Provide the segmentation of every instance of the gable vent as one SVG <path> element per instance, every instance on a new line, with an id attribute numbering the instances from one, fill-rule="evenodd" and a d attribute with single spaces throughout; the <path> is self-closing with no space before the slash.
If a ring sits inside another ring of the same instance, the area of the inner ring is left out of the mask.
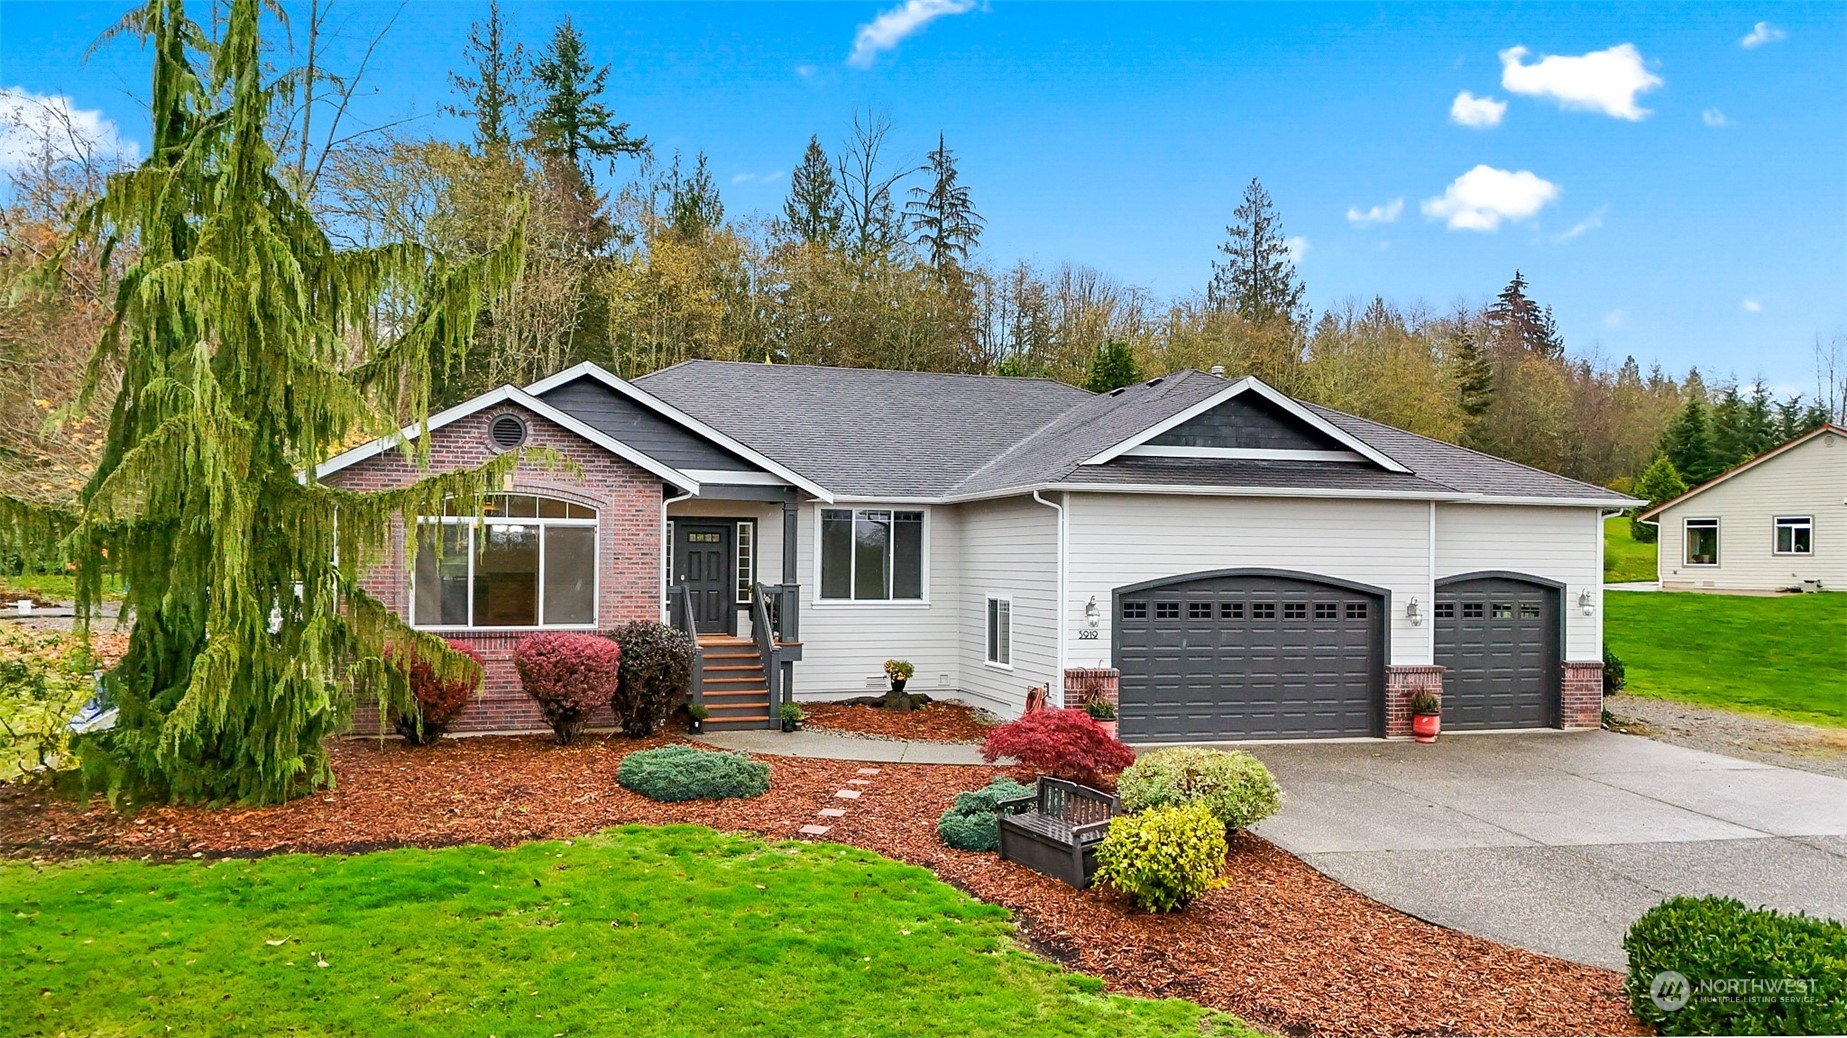
<path id="1" fill-rule="evenodd" d="M 512 414 L 503 414 L 494 419 L 490 427 L 490 436 L 496 448 L 502 451 L 512 450 L 522 446 L 526 441 L 528 434 L 528 427 L 522 419 Z"/>

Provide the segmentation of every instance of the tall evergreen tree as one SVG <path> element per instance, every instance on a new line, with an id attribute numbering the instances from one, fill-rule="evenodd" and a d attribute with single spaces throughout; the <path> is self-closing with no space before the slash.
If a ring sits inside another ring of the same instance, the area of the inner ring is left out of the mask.
<path id="1" fill-rule="evenodd" d="M 676 153 L 667 181 L 668 199 L 668 223 L 689 240 L 697 240 L 721 225 L 724 211 L 715 183 L 710 173 L 708 157 L 701 151 L 696 157 L 695 166 L 690 174 L 682 174 L 679 157 Z"/>
<path id="2" fill-rule="evenodd" d="M 464 105 L 446 107 L 450 113 L 473 120 L 474 125 L 473 142 L 478 155 L 505 155 L 511 147 L 514 121 L 518 118 L 526 56 L 522 45 L 508 42 L 506 24 L 502 16 L 499 0 L 490 0 L 487 21 L 473 23 L 463 52 L 471 70 L 466 74 L 450 72 L 451 85 L 467 99 Z"/>
<path id="3" fill-rule="evenodd" d="M 1479 420 L 1492 406 L 1494 401 L 1494 372 L 1491 358 L 1481 347 L 1473 331 L 1465 326 L 1455 333 L 1452 343 L 1458 406 L 1468 420 Z"/>
<path id="4" fill-rule="evenodd" d="M 792 174 L 790 192 L 784 206 L 784 221 L 796 238 L 804 243 L 831 246 L 838 243 L 843 222 L 843 212 L 838 196 L 839 188 L 831 162 L 815 136 L 811 135 L 800 165 Z"/>
<path id="5" fill-rule="evenodd" d="M 540 97 L 527 125 L 531 138 L 542 156 L 576 170 L 586 186 L 594 184 L 594 160 L 605 160 L 611 169 L 619 156 L 644 154 L 647 149 L 646 137 L 629 137 L 629 124 L 617 121 L 608 107 L 598 99 L 605 89 L 609 66 L 594 67 L 586 57 L 583 39 L 567 15 L 557 28 L 547 48 L 533 67 L 533 81 Z"/>
<path id="6" fill-rule="evenodd" d="M 1085 388 L 1094 393 L 1101 393 L 1131 385 L 1142 380 L 1142 375 L 1129 343 L 1114 339 L 1100 347 L 1094 356 L 1085 381 Z"/>
<path id="7" fill-rule="evenodd" d="M 973 206 L 968 187 L 960 183 L 953 153 L 947 149 L 944 136 L 939 133 L 939 147 L 929 153 L 926 171 L 931 176 L 931 186 L 911 189 L 912 200 L 906 204 L 906 212 L 915 231 L 917 243 L 927 263 L 942 276 L 967 265 L 971 253 L 978 243 L 985 222 Z"/>
<path id="8" fill-rule="evenodd" d="M 1512 279 L 1483 314 L 1494 344 L 1505 355 L 1531 355 L 1550 360 L 1563 358 L 1564 350 L 1551 309 L 1537 304 L 1526 293 L 1527 283 L 1522 272 L 1516 270 Z"/>
<path id="9" fill-rule="evenodd" d="M 1670 420 L 1662 435 L 1662 451 L 1677 471 L 1689 484 L 1696 486 L 1722 473 L 1726 466 L 1719 464 L 1712 447 L 1708 405 L 1703 394 L 1689 395 L 1679 412 Z"/>
<path id="10" fill-rule="evenodd" d="M 1234 222 L 1226 228 L 1228 239 L 1218 247 L 1225 259 L 1215 260 L 1207 294 L 1208 303 L 1216 308 L 1231 309 L 1246 320 L 1260 324 L 1280 320 L 1300 322 L 1305 286 L 1298 278 L 1277 209 L 1258 179 L 1254 178 L 1246 187 L 1241 204 L 1234 211 Z"/>
<path id="11" fill-rule="evenodd" d="M 344 445 L 397 428 L 401 416 L 424 414 L 431 356 L 459 355 L 485 302 L 517 273 L 517 240 L 460 265 L 413 244 L 339 252 L 282 176 L 265 133 L 275 90 L 262 79 L 262 0 L 232 0 L 216 43 L 171 0 L 151 0 L 123 22 L 152 45 L 151 154 L 138 168 L 111 176 L 47 272 L 54 279 L 82 241 L 97 238 L 136 245 L 90 371 L 118 367 L 122 376 L 99 461 L 75 511 L 61 513 L 0 498 L 0 541 L 64 530 L 77 571 L 77 605 L 86 621 L 98 602 L 105 564 L 124 576 L 123 616 L 134 618 L 126 654 L 104 679 L 118 724 L 84 750 L 84 768 L 117 788 L 175 800 L 275 802 L 330 780 L 322 739 L 342 728 L 357 687 L 378 687 L 392 703 L 409 702 L 404 678 L 384 660 L 419 654 L 458 678 L 474 667 L 433 636 L 411 630 L 363 590 L 360 579 L 383 558 L 394 514 L 433 514 L 450 495 L 473 501 L 512 470 L 518 451 L 478 469 L 425 478 L 402 490 L 374 493 L 330 487 L 299 478 Z M 400 323 L 377 320 L 384 298 L 414 303 Z"/>
<path id="12" fill-rule="evenodd" d="M 1638 522 L 1635 517 L 1645 511 L 1682 495 L 1689 489 L 1667 454 L 1660 454 L 1638 477 L 1632 489 L 1633 494 L 1650 502 L 1644 509 L 1629 512 L 1633 539 L 1646 543 L 1656 542 L 1659 528 L 1653 524 Z"/>

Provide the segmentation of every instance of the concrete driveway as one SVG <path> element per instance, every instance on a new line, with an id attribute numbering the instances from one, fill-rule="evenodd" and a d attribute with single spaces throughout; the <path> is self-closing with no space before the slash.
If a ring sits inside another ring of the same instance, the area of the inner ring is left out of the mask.
<path id="1" fill-rule="evenodd" d="M 1627 964 L 1620 944 L 1627 927 L 1645 910 L 1670 894 L 1724 894 L 1753 904 L 1847 919 L 1847 780 L 1729 758 L 1631 736 L 1598 731 L 1444 736 L 1435 745 L 1372 741 L 1247 747 L 1272 769 L 1285 791 L 1285 808 L 1255 831 L 1341 882 L 1395 908 L 1439 924 L 1554 956 L 1620 970 Z"/>

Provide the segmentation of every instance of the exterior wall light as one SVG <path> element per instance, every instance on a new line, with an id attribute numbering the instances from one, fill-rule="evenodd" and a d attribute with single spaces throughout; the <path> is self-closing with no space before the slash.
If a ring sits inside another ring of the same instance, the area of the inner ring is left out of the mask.
<path id="1" fill-rule="evenodd" d="M 1419 601 L 1416 597 L 1412 597 L 1406 605 L 1405 616 L 1413 626 L 1420 626 L 1423 621 L 1423 618 Z"/>
<path id="2" fill-rule="evenodd" d="M 1583 589 L 1578 597 L 1578 603 L 1584 616 L 1592 616 L 1594 611 L 1593 597 L 1590 588 Z"/>
<path id="3" fill-rule="evenodd" d="M 1097 596 L 1091 595 L 1084 608 L 1085 617 L 1089 626 L 1095 629 L 1099 624 L 1099 606 Z"/>

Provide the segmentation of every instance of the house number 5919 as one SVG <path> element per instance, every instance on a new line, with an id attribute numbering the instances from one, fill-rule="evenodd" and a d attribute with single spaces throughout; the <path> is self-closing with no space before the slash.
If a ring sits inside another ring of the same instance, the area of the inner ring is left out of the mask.
<path id="1" fill-rule="evenodd" d="M 1095 629 L 1086 628 L 1078 630 L 1078 640 L 1097 640 L 1099 636 L 1099 632 Z"/>

